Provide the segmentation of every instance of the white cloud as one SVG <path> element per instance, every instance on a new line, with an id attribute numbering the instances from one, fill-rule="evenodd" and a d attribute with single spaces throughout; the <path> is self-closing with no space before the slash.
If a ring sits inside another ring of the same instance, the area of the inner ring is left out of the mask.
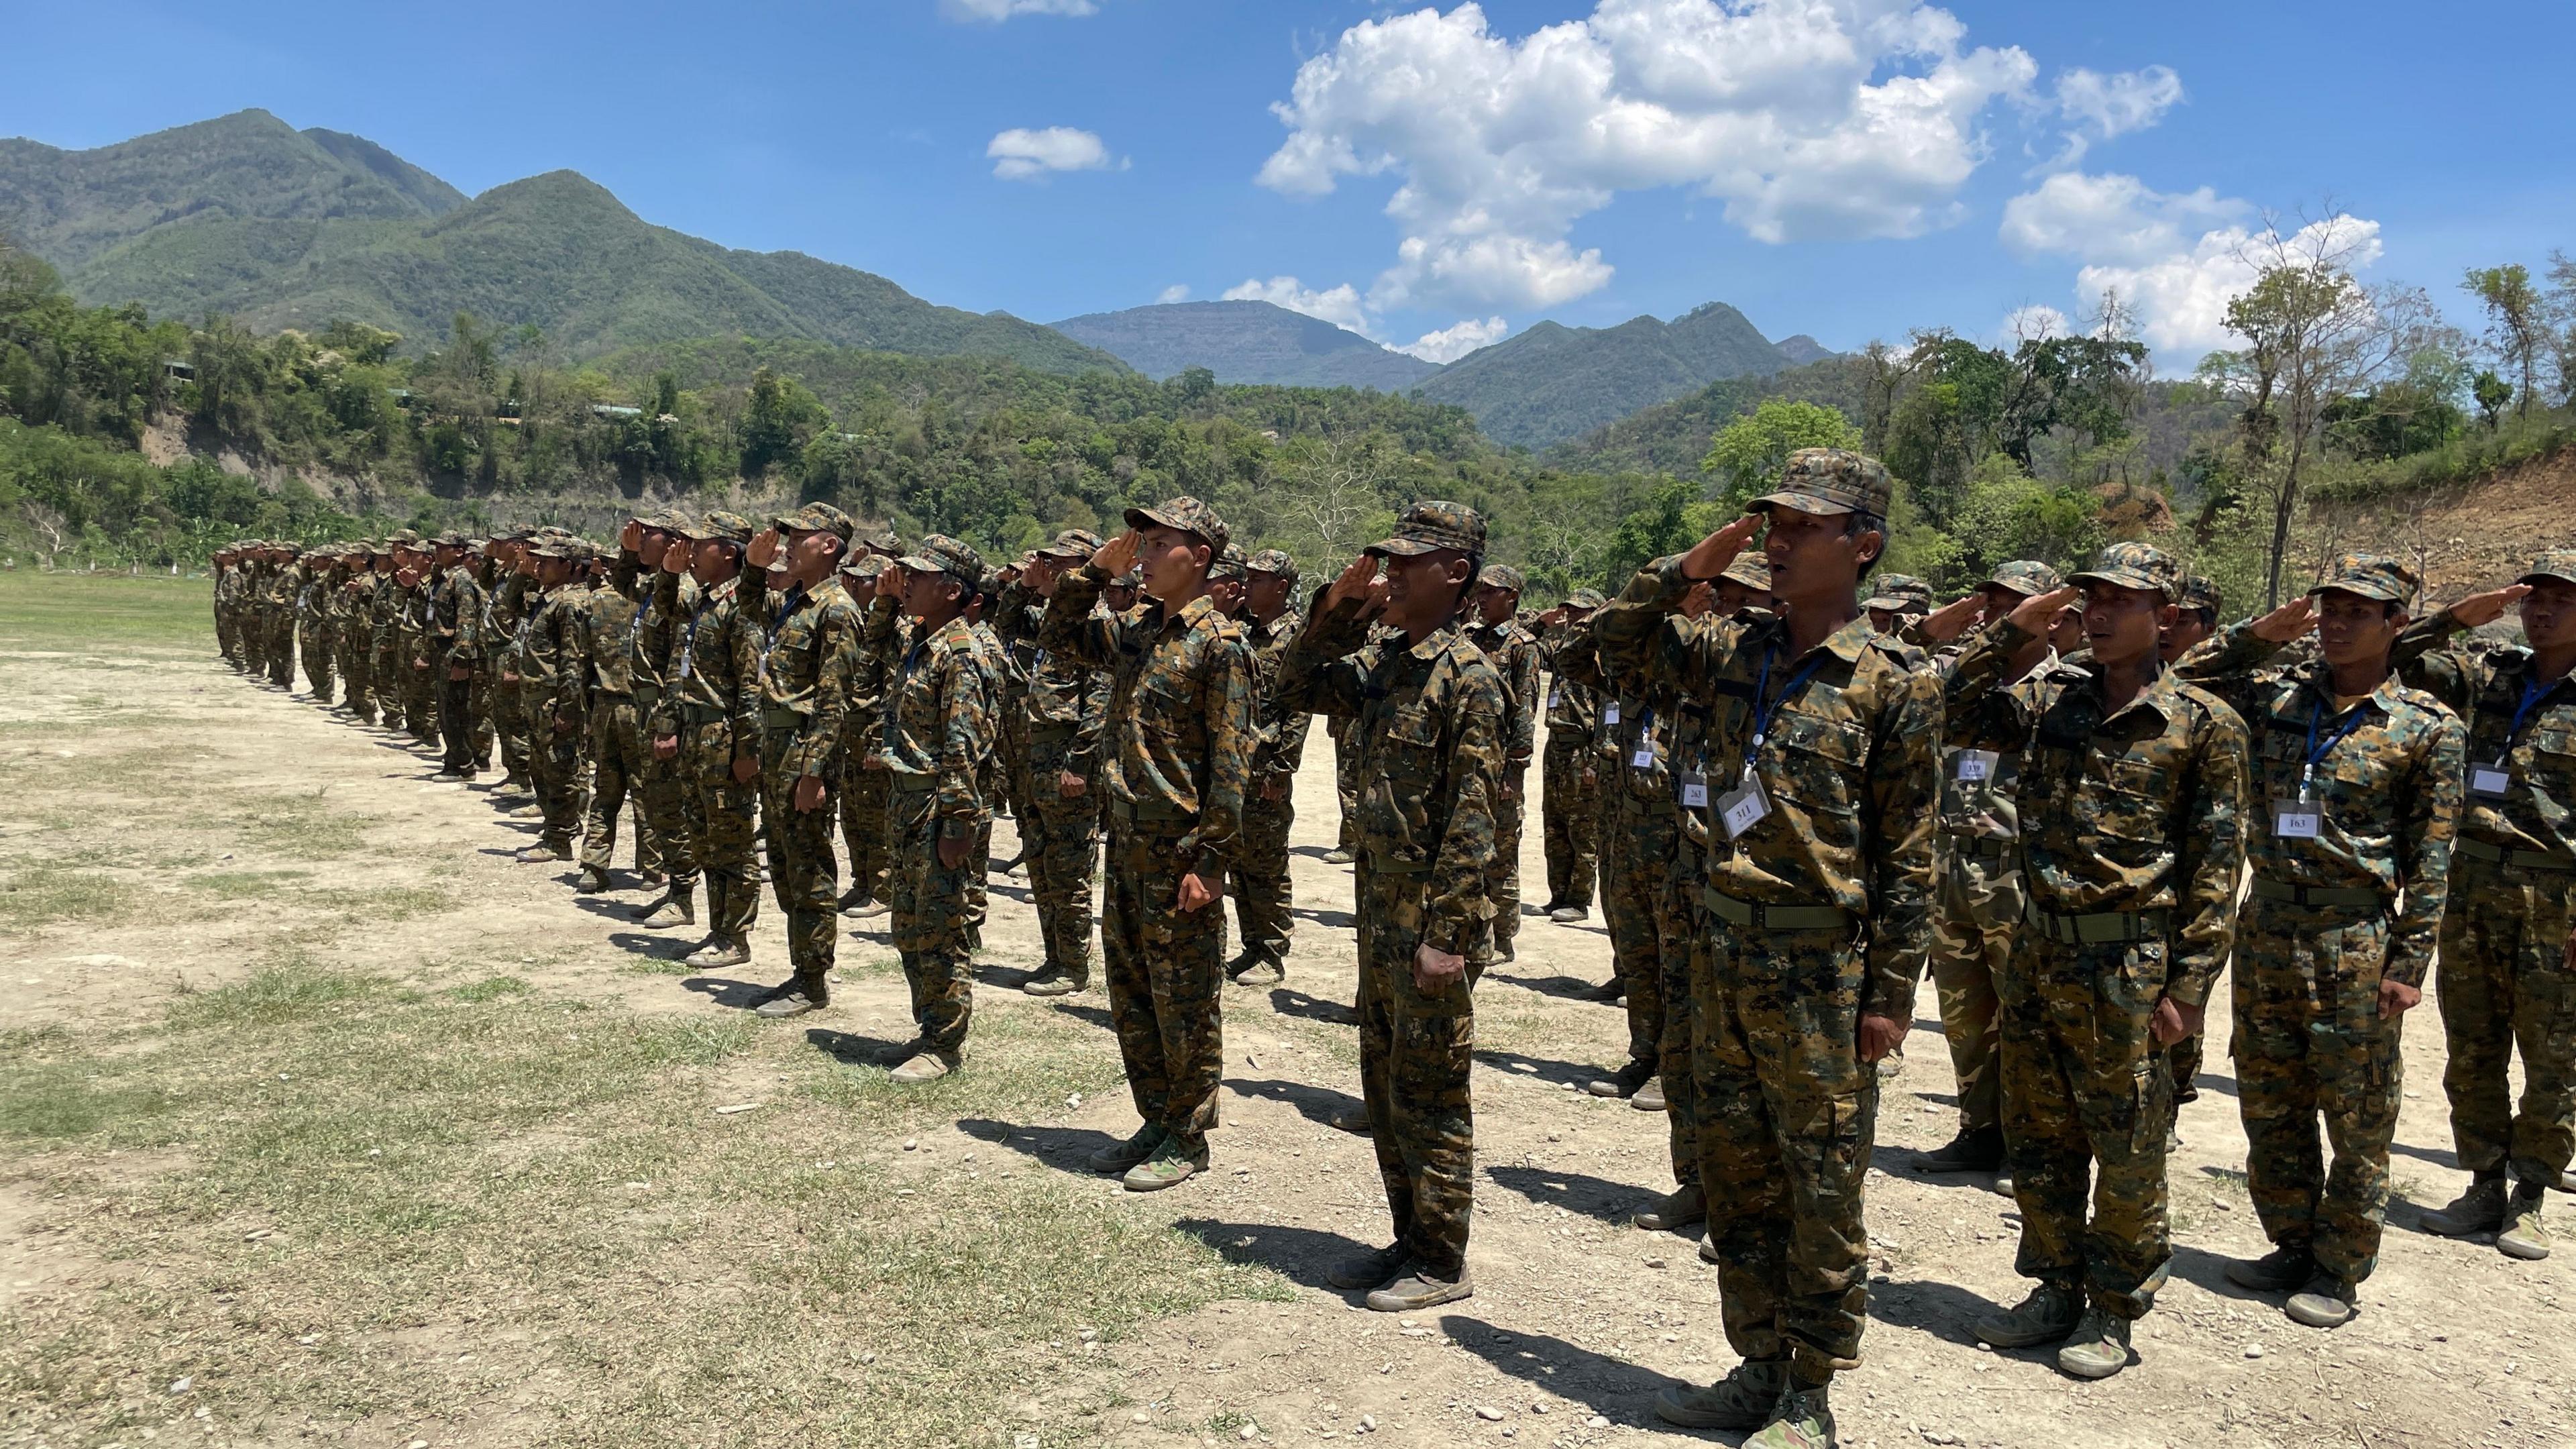
<path id="1" fill-rule="evenodd" d="M 1126 162 L 1113 160 L 1098 134 L 1074 128 L 1058 126 L 1041 129 L 1012 128 L 998 133 L 988 145 L 987 158 L 995 160 L 994 175 L 1000 179 L 1017 181 L 1036 180 L 1055 172 L 1125 168 Z"/>
<path id="2" fill-rule="evenodd" d="M 1306 289 L 1296 276 L 1277 276 L 1264 281 L 1252 278 L 1222 293 L 1223 300 L 1258 300 L 1338 325 L 1365 336 L 1372 334 L 1364 303 L 1355 288 L 1347 283 L 1325 290 Z"/>
<path id="3" fill-rule="evenodd" d="M 998 24 L 1015 16 L 1032 15 L 1088 16 L 1097 13 L 1096 0 L 939 0 L 938 10 L 942 17 L 953 22 Z"/>
<path id="4" fill-rule="evenodd" d="M 2081 262 L 2074 293 L 2087 309 L 2097 309 L 2106 293 L 2114 292 L 2138 314 L 2142 338 L 2159 353 L 2190 360 L 2215 349 L 2239 344 L 2224 327 L 2226 304 L 2251 286 L 2278 241 L 2296 252 L 2316 247 L 2340 254 L 2345 268 L 2366 268 L 2382 254 L 2378 222 L 2341 214 L 2307 225 L 2286 237 L 2247 225 L 2254 208 L 2242 201 L 2217 197 L 2208 187 L 2182 194 L 2159 193 L 2132 176 L 2061 173 L 2007 203 L 2000 235 L 2007 245 L 2026 255 L 2063 254 Z"/>
<path id="5" fill-rule="evenodd" d="M 2039 341 L 2068 335 L 2072 329 L 2066 314 L 2056 308 L 2040 304 L 2026 304 L 2005 315 L 1998 327 L 1998 336 L 2007 346 L 2024 340 Z"/>
<path id="6" fill-rule="evenodd" d="M 1186 284 L 1174 284 L 1163 289 L 1157 296 L 1156 301 L 1157 305 L 1168 305 L 1188 301 L 1192 289 Z"/>
<path id="7" fill-rule="evenodd" d="M 1347 178 L 1391 174 L 1400 180 L 1385 209 L 1403 235 L 1395 263 L 1373 284 L 1369 301 L 1382 308 L 1453 301 L 1549 307 L 1601 288 L 1614 272 L 1600 252 L 1570 242 L 1572 226 L 1623 191 L 1685 185 L 1724 201 L 1726 219 L 1762 241 L 1915 236 L 1959 219 L 1958 190 L 1988 154 L 1979 120 L 1997 98 L 2026 99 L 2038 67 L 2020 48 L 1964 47 L 1965 28 L 1949 11 L 1914 0 L 1598 0 L 1591 15 L 1515 38 L 1495 33 L 1475 3 L 1361 22 L 1298 70 L 1289 100 L 1274 107 L 1290 134 L 1260 170 L 1260 183 L 1291 196 L 1325 195 Z"/>
<path id="8" fill-rule="evenodd" d="M 2057 108 L 2073 128 L 2063 133 L 2064 149 L 2046 165 L 2050 168 L 2071 167 L 2082 161 L 2092 143 L 2152 127 L 2185 98 L 2179 75 L 2167 66 L 2153 65 L 2137 71 L 2103 74 L 2080 66 L 2061 73 L 2055 87 Z"/>
<path id="9" fill-rule="evenodd" d="M 1495 316 L 1480 320 L 1472 318 L 1462 320 L 1449 328 L 1427 333 L 1411 344 L 1396 346 L 1393 350 L 1409 354 L 1435 363 L 1446 364 L 1503 339 L 1511 331 L 1504 317 Z"/>

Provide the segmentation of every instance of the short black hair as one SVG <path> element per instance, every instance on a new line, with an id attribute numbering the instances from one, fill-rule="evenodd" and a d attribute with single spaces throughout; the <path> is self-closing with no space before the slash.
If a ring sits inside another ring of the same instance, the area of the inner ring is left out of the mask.
<path id="1" fill-rule="evenodd" d="M 1886 554 L 1887 525 L 1884 517 L 1863 511 L 1855 510 L 1845 515 L 1844 537 L 1855 537 L 1861 533 L 1875 531 L 1882 535 L 1882 546 L 1878 554 L 1862 562 L 1858 574 L 1859 578 L 1866 579 Z"/>

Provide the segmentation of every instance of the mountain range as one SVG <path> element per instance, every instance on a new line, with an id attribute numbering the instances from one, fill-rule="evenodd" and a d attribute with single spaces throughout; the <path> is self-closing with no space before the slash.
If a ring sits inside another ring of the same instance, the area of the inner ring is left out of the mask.
<path id="1" fill-rule="evenodd" d="M 77 297 L 93 305 L 134 301 L 161 315 L 231 314 L 257 330 L 317 329 L 344 317 L 397 331 L 416 347 L 434 344 L 460 311 L 507 329 L 535 325 L 561 355 L 583 360 L 626 348 L 710 338 L 779 338 L 930 357 L 998 356 L 1059 374 L 1130 367 L 1159 379 L 1203 366 L 1222 383 L 1375 388 L 1458 405 L 1501 443 L 1543 449 L 1727 379 L 1764 377 L 1834 355 L 1804 335 L 1773 343 L 1732 307 L 1713 302 L 1669 322 L 1646 316 L 1598 330 L 1545 321 L 1442 367 L 1328 322 L 1257 301 L 1174 303 L 1068 318 L 1051 326 L 933 305 L 882 277 L 794 252 L 742 252 L 644 222 L 603 187 L 570 170 L 505 183 L 472 198 L 369 140 L 329 129 L 299 129 L 256 109 L 88 150 L 68 151 L 27 139 L 0 139 L 0 232 L 57 266 Z"/>

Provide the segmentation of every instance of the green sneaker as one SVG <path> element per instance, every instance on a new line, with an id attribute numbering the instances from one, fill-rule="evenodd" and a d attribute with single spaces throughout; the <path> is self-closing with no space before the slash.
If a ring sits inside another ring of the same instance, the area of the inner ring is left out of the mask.
<path id="1" fill-rule="evenodd" d="M 1973 1327 L 1977 1337 L 1993 1347 L 2008 1349 L 2029 1347 L 2064 1339 L 2077 1328 L 2084 1310 L 2073 1288 L 2042 1282 L 2014 1309 L 1980 1318 Z"/>
<path id="2" fill-rule="evenodd" d="M 1092 1153 L 1088 1159 L 1089 1170 L 1099 1173 L 1122 1173 L 1150 1158 L 1163 1142 L 1165 1135 L 1164 1129 L 1157 1124 L 1147 1123 L 1128 1139 L 1111 1144 Z"/>
<path id="3" fill-rule="evenodd" d="M 1782 1394 L 1763 1428 L 1744 1441 L 1744 1449 L 1837 1449 L 1839 1442 L 1825 1387 L 1801 1388 L 1792 1386 Z"/>
<path id="4" fill-rule="evenodd" d="M 1122 1180 L 1126 1191 L 1140 1193 L 1160 1191 L 1179 1185 L 1207 1167 L 1209 1151 L 1203 1146 L 1193 1153 L 1183 1151 L 1175 1140 L 1167 1138 L 1156 1147 L 1153 1155 L 1128 1170 Z"/>
<path id="5" fill-rule="evenodd" d="M 2497 1248 L 2507 1256 L 2526 1261 L 2543 1260 L 2551 1254 L 2552 1242 L 2543 1222 L 2542 1212 L 2546 1187 L 2537 1183 L 2518 1183 L 2508 1206 L 2504 1223 L 2497 1237 Z"/>
<path id="6" fill-rule="evenodd" d="M 2130 1362 L 2131 1324 L 2100 1308 L 2087 1306 L 2074 1333 L 2057 1355 L 2061 1370 L 2073 1377 L 2089 1380 L 2107 1379 L 2123 1370 Z"/>
<path id="7" fill-rule="evenodd" d="M 1675 1385 L 1659 1391 L 1653 1406 L 1655 1416 L 1675 1426 L 1697 1429 L 1746 1430 L 1766 1424 L 1787 1385 L 1787 1363 L 1783 1360 L 1741 1362 L 1724 1378 L 1705 1388 Z"/>

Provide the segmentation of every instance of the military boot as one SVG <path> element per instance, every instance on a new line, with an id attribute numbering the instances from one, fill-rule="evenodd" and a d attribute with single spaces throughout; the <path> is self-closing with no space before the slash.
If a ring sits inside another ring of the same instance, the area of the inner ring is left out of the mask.
<path id="1" fill-rule="evenodd" d="M 2467 1191 L 2445 1208 L 2421 1213 L 2419 1221 L 2425 1231 L 2444 1237 L 2464 1237 L 2501 1228 L 2505 1223 L 2507 1191 L 2503 1173 L 2477 1175 Z"/>
<path id="2" fill-rule="evenodd" d="M 1397 1271 L 1399 1275 L 1369 1293 L 1364 1302 L 1371 1311 L 1393 1313 L 1418 1311 L 1465 1299 L 1473 1295 L 1472 1281 L 1463 1263 L 1453 1277 L 1441 1275 L 1416 1258 Z"/>
<path id="3" fill-rule="evenodd" d="M 1588 920 L 1590 913 L 1587 906 L 1569 904 L 1551 909 L 1547 914 L 1552 923 L 1567 924 Z"/>
<path id="4" fill-rule="evenodd" d="M 2318 1274 L 2306 1239 L 2291 1239 L 2283 1242 L 2260 1259 L 2231 1261 L 2225 1270 L 2225 1276 L 2234 1284 L 2255 1291 L 2287 1291 L 2306 1284 Z"/>
<path id="5" fill-rule="evenodd" d="M 869 903 L 870 897 L 868 890 L 862 886 L 854 884 L 851 888 L 843 893 L 836 902 L 836 909 L 845 914 Z"/>
<path id="6" fill-rule="evenodd" d="M 2130 1361 L 2131 1323 L 2097 1307 L 2088 1306 L 2074 1332 L 2057 1356 L 2061 1370 L 2073 1377 L 2090 1380 L 2106 1379 L 2122 1371 Z"/>
<path id="7" fill-rule="evenodd" d="M 845 909 L 843 913 L 845 917 L 859 920 L 870 919 L 887 914 L 892 910 L 890 903 L 882 901 L 865 901 L 857 906 Z"/>
<path id="8" fill-rule="evenodd" d="M 1924 1154 L 1918 1161 L 1919 1169 L 1929 1173 L 1990 1172 L 2002 1167 L 2004 1160 L 2004 1139 L 1999 1125 L 1976 1129 L 1962 1129 L 1948 1145 Z"/>
<path id="9" fill-rule="evenodd" d="M 1354 1102 L 1335 1111 L 1327 1124 L 1336 1130 L 1364 1137 L 1371 1136 L 1373 1131 L 1364 1102 Z"/>
<path id="10" fill-rule="evenodd" d="M 2358 1315 L 2358 1284 L 2321 1272 L 2314 1275 L 2304 1288 L 2290 1297 L 2285 1306 L 2286 1315 L 2294 1322 L 2314 1328 L 2335 1328 Z"/>
<path id="11" fill-rule="evenodd" d="M 1208 1164 L 1208 1151 L 1203 1145 L 1194 1152 L 1185 1151 L 1176 1140 L 1166 1137 L 1157 1144 L 1152 1155 L 1129 1169 L 1123 1176 L 1122 1184 L 1127 1191 L 1137 1193 L 1155 1192 L 1176 1186 L 1205 1170 Z"/>
<path id="12" fill-rule="evenodd" d="M 535 864 L 558 863 L 572 859 L 572 852 L 568 846 L 541 842 L 518 851 L 515 858 L 521 863 Z"/>
<path id="13" fill-rule="evenodd" d="M 1627 992 L 1626 982 L 1614 972 L 1613 976 L 1600 986 L 1576 993 L 1573 999 L 1604 1004 L 1615 1004 L 1623 1000 Z"/>
<path id="14" fill-rule="evenodd" d="M 1828 1386 L 1800 1387 L 1793 1384 L 1783 1392 L 1763 1428 L 1744 1441 L 1744 1449 L 1835 1449 L 1839 1442 L 1828 1400 Z"/>
<path id="15" fill-rule="evenodd" d="M 1624 1099 L 1634 1097 L 1655 1073 L 1654 1062 L 1632 1059 L 1609 1078 L 1595 1080 L 1587 1084 L 1586 1090 L 1596 1097 Z"/>
<path id="16" fill-rule="evenodd" d="M 901 1085 L 914 1085 L 938 1080 L 958 1069 L 961 1060 L 958 1053 L 951 1051 L 917 1053 L 889 1073 L 889 1081 Z"/>
<path id="17" fill-rule="evenodd" d="M 718 969 L 742 966 L 750 963 L 751 955 L 746 942 L 724 937 L 710 937 L 699 949 L 685 958 L 684 964 L 699 969 Z"/>
<path id="18" fill-rule="evenodd" d="M 2505 1220 L 2497 1238 L 2497 1248 L 2507 1256 L 2522 1260 L 2537 1261 L 2548 1257 L 2553 1245 L 2544 1224 L 2542 1213 L 2546 1188 L 2540 1183 L 2524 1182 L 2517 1184 L 2506 1210 Z"/>
<path id="19" fill-rule="evenodd" d="M 1347 849 L 1337 847 L 1326 852 L 1321 858 L 1324 863 L 1334 865 L 1351 865 L 1356 857 Z"/>
<path id="20" fill-rule="evenodd" d="M 1663 1112 L 1669 1110 L 1659 1074 L 1649 1079 L 1629 1100 L 1633 1109 L 1649 1112 Z"/>
<path id="21" fill-rule="evenodd" d="M 2073 1286 L 2042 1282 L 2014 1309 L 1981 1317 L 1974 1325 L 1975 1336 L 1992 1347 L 2007 1349 L 2022 1348 L 2062 1340 L 2076 1330 L 2084 1310 Z"/>
<path id="22" fill-rule="evenodd" d="M 1024 994 L 1034 997 L 1057 997 L 1070 994 L 1076 989 L 1061 965 L 1050 961 L 1024 982 L 1021 988 Z"/>
<path id="23" fill-rule="evenodd" d="M 544 814 L 543 807 L 532 801 L 514 808 L 509 813 L 511 819 L 541 819 Z"/>
<path id="24" fill-rule="evenodd" d="M 680 887 L 654 901 L 637 908 L 634 914 L 649 929 L 664 929 L 695 924 L 694 892 Z"/>
<path id="25" fill-rule="evenodd" d="M 755 1009 L 754 1014 L 767 1019 L 787 1019 L 825 1009 L 829 1001 L 828 992 L 819 981 L 811 982 L 798 978 L 774 988 L 768 999 Z"/>
<path id="26" fill-rule="evenodd" d="M 1698 1429 L 1745 1430 L 1766 1424 L 1787 1386 L 1788 1368 L 1786 1360 L 1742 1361 L 1724 1378 L 1707 1387 L 1671 1386 L 1659 1391 L 1653 1406 L 1656 1417 L 1676 1426 Z"/>
<path id="27" fill-rule="evenodd" d="M 1335 1261 L 1326 1268 L 1325 1276 L 1330 1286 L 1345 1290 L 1372 1290 L 1389 1283 L 1403 1270 L 1408 1256 L 1399 1242 L 1383 1249 L 1360 1253 Z"/>
<path id="28" fill-rule="evenodd" d="M 1128 1139 L 1114 1143 L 1093 1152 L 1087 1160 L 1090 1170 L 1100 1173 L 1123 1173 L 1150 1158 L 1160 1146 L 1166 1134 L 1158 1124 L 1147 1123 Z"/>
<path id="29" fill-rule="evenodd" d="M 1234 984 L 1247 987 L 1258 987 L 1278 984 L 1285 979 L 1285 965 L 1264 956 L 1247 953 L 1246 957 L 1240 958 L 1237 969 L 1228 970 L 1228 978 Z"/>
<path id="30" fill-rule="evenodd" d="M 1677 1231 L 1691 1224 L 1706 1221 L 1706 1202 L 1704 1193 L 1699 1183 L 1681 1185 L 1654 1205 L 1636 1213 L 1631 1220 L 1636 1227 L 1651 1231 Z"/>
<path id="31" fill-rule="evenodd" d="M 598 894 L 608 892 L 612 886 L 607 871 L 594 867 L 583 867 L 576 885 L 577 894 Z"/>

